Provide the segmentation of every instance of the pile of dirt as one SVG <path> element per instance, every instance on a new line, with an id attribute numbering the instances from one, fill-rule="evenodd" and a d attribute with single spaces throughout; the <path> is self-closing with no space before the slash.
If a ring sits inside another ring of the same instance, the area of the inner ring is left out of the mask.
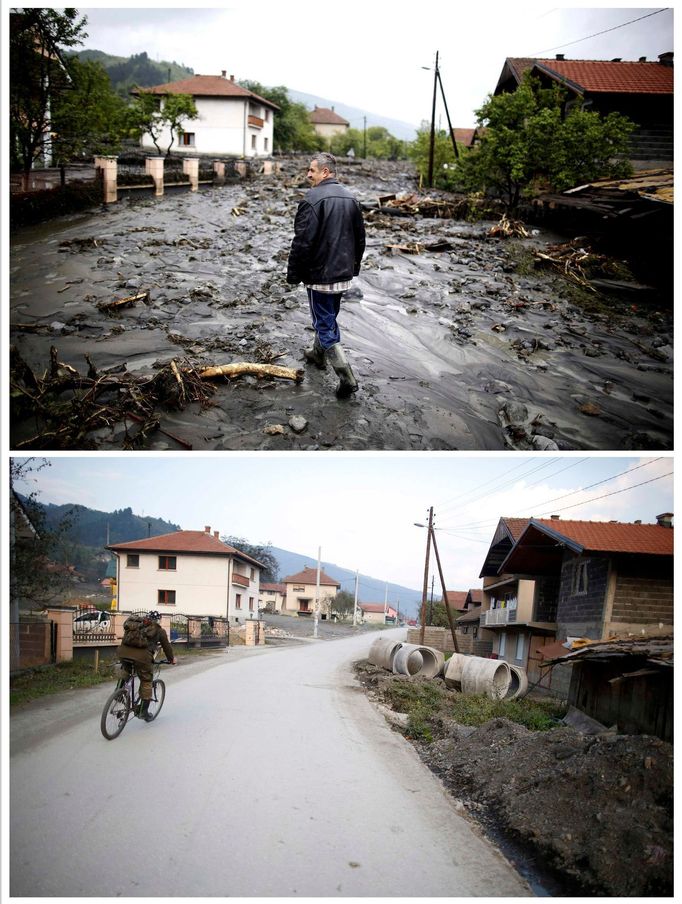
<path id="1" fill-rule="evenodd" d="M 562 890 L 556 893 L 618 896 L 670 896 L 673 891 L 673 746 L 653 736 L 618 735 L 611 731 L 589 735 L 561 722 L 548 731 L 532 731 L 505 718 L 496 718 L 476 728 L 464 726 L 439 714 L 433 725 L 436 740 L 429 744 L 410 738 L 405 720 L 389 719 L 390 723 L 412 741 L 423 760 L 464 808 L 503 849 L 509 843 L 520 870 L 552 878 Z M 367 662 L 356 663 L 356 675 L 373 701 L 386 704 L 390 686 L 396 682 L 416 680 L 394 675 Z M 456 691 L 445 689 L 445 695 L 458 696 Z"/>

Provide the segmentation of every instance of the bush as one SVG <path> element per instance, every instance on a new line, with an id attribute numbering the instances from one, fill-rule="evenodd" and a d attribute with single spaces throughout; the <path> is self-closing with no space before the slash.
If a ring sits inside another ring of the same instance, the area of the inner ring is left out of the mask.
<path id="1" fill-rule="evenodd" d="M 479 726 L 492 719 L 501 717 L 522 725 L 533 731 L 544 731 L 556 726 L 556 722 L 565 715 L 566 706 L 554 700 L 536 700 L 528 698 L 505 700 L 493 700 L 484 695 L 469 695 L 459 694 L 449 700 L 448 715 L 461 725 Z"/>

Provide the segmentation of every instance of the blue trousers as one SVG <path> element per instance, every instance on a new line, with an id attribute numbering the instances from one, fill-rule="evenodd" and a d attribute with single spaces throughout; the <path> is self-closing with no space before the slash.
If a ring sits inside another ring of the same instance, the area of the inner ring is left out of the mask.
<path id="1" fill-rule="evenodd" d="M 327 349 L 333 345 L 340 342 L 340 332 L 337 322 L 337 318 L 340 308 L 342 293 L 329 293 L 321 292 L 308 288 L 307 290 L 313 326 L 323 349 Z"/>

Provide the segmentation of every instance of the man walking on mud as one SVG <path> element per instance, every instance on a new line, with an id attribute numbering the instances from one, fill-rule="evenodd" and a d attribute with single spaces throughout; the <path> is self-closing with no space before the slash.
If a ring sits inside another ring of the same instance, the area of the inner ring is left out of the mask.
<path id="1" fill-rule="evenodd" d="M 340 333 L 337 320 L 343 292 L 350 288 L 352 278 L 358 275 L 365 248 L 365 229 L 360 205 L 347 188 L 336 180 L 336 160 L 332 154 L 321 152 L 312 157 L 306 177 L 312 186 L 300 203 L 295 217 L 294 234 L 288 261 L 287 282 L 294 285 L 303 282 L 307 291 L 315 337 L 312 348 L 304 351 L 305 358 L 322 369 L 330 362 L 340 381 L 336 394 L 339 398 L 346 398 L 358 390 L 358 384 L 340 343 Z"/>

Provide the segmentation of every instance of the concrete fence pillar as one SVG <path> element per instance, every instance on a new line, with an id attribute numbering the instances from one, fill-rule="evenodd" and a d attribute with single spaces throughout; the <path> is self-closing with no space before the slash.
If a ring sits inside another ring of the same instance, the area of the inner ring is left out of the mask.
<path id="1" fill-rule="evenodd" d="M 220 184 L 223 184 L 225 180 L 225 163 L 220 161 L 214 161 L 213 167 L 215 175 L 215 181 Z"/>
<path id="2" fill-rule="evenodd" d="M 239 175 L 243 177 L 247 176 L 248 170 L 248 165 L 246 161 L 236 161 L 235 167 Z"/>
<path id="3" fill-rule="evenodd" d="M 50 607 L 46 611 L 47 618 L 56 624 L 56 662 L 71 661 L 73 658 L 73 621 L 75 608 L 54 608 Z"/>
<path id="4" fill-rule="evenodd" d="M 155 189 L 155 194 L 158 198 L 164 194 L 164 160 L 160 157 L 147 157 L 145 163 L 145 170 L 146 174 L 150 175 L 154 181 Z"/>
<path id="5" fill-rule="evenodd" d="M 117 201 L 117 157 L 113 156 L 96 156 L 95 163 L 96 173 L 101 174 L 103 185 L 103 200 L 105 204 L 112 203 Z"/>
<path id="6" fill-rule="evenodd" d="M 189 175 L 191 191 L 198 191 L 199 171 L 199 158 L 183 158 L 183 173 Z"/>

